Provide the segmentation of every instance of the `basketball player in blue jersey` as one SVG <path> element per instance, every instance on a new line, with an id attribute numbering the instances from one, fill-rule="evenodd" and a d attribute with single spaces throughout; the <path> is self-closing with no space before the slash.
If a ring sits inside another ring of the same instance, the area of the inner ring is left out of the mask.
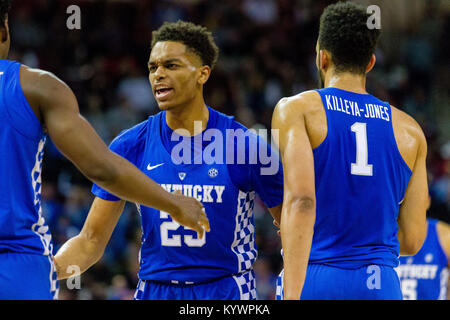
<path id="1" fill-rule="evenodd" d="M 17 62 L 6 60 L 10 46 L 8 19 L 10 1 L 0 0 L 0 197 L 0 300 L 9 299 L 57 299 L 58 285 L 52 255 L 52 243 L 50 231 L 42 215 L 41 202 L 41 172 L 44 146 L 47 133 L 63 154 L 69 158 L 86 177 L 113 193 L 123 198 L 157 208 L 171 213 L 173 219 L 202 233 L 209 228 L 207 219 L 200 202 L 195 199 L 169 193 L 147 177 L 128 161 L 110 151 L 85 119 L 80 115 L 76 98 L 70 89 L 60 80 L 50 73 L 27 67 Z"/>
<path id="2" fill-rule="evenodd" d="M 409 257 L 400 256 L 400 264 L 396 269 L 400 279 L 402 292 L 404 300 L 446 300 L 448 292 L 448 284 L 450 265 L 450 225 L 442 221 L 430 218 L 427 218 L 427 234 L 424 244 L 416 255 Z"/>
<path id="3" fill-rule="evenodd" d="M 164 23 L 153 35 L 149 64 L 149 80 L 161 112 L 130 129 L 123 131 L 111 144 L 111 149 L 129 160 L 168 191 L 178 191 L 193 196 L 202 202 L 208 214 L 212 232 L 199 236 L 195 231 L 179 226 L 166 212 L 139 205 L 143 233 L 140 254 L 139 281 L 134 299 L 169 300 L 181 299 L 194 300 L 219 300 L 256 299 L 255 277 L 252 267 L 257 256 L 253 212 L 255 192 L 261 197 L 276 220 L 279 221 L 283 196 L 283 176 L 279 157 L 273 158 L 274 172 L 264 172 L 269 168 L 260 161 L 249 161 L 256 158 L 251 145 L 272 154 L 269 144 L 234 120 L 206 105 L 203 95 L 203 89 L 217 60 L 218 52 L 211 33 L 204 28 L 187 22 L 179 21 L 175 23 Z M 105 247 L 124 208 L 125 201 L 94 185 L 92 190 L 96 197 L 80 235 L 69 240 L 56 255 L 55 259 L 62 269 L 71 264 L 79 266 L 83 272 L 101 257 Z M 205 155 L 215 145 L 227 145 L 225 150 L 217 149 L 215 153 L 219 161 L 205 161 Z M 230 132 L 245 133 L 245 144 L 240 143 L 237 139 L 220 140 Z M 184 160 L 179 163 L 174 155 L 180 146 L 180 140 L 185 141 Z M 200 129 L 195 132 L 195 121 Z M 242 156 L 245 161 L 236 161 Z"/>
<path id="4" fill-rule="evenodd" d="M 399 255 L 413 255 L 420 249 L 426 234 L 426 209 L 428 192 L 425 161 L 427 149 L 425 137 L 419 125 L 407 114 L 367 93 L 365 86 L 367 74 L 375 64 L 374 50 L 381 30 L 367 28 L 368 15 L 365 8 L 353 2 L 340 2 L 327 7 L 321 16 L 316 63 L 322 83 L 322 89 L 309 91 L 279 101 L 274 112 L 272 126 L 279 131 L 279 145 L 285 177 L 284 196 L 280 227 L 283 251 L 284 269 L 280 281 L 283 287 L 276 290 L 287 299 L 401 299 L 400 282 L 394 269 L 398 264 Z"/>

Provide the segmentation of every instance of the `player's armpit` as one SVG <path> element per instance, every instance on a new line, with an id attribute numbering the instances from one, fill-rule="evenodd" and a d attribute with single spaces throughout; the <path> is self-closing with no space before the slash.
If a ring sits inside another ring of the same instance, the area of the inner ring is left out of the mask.
<path id="1" fill-rule="evenodd" d="M 77 266 L 81 272 L 85 271 L 102 257 L 103 253 L 121 214 L 125 205 L 125 201 L 109 201 L 96 197 L 93 202 L 87 218 L 80 234 L 68 240 L 60 249 L 55 256 L 54 259 L 58 275 L 58 279 L 63 279 L 73 275 L 70 271 L 70 266 Z"/>

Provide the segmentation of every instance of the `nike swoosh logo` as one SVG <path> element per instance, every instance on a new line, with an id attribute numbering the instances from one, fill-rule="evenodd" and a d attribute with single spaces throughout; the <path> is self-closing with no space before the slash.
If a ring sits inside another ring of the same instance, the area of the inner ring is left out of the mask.
<path id="1" fill-rule="evenodd" d="M 152 166 L 149 164 L 148 163 L 147 170 L 149 170 L 149 171 L 154 169 L 158 167 L 163 165 L 165 163 L 163 163 L 153 166 Z"/>

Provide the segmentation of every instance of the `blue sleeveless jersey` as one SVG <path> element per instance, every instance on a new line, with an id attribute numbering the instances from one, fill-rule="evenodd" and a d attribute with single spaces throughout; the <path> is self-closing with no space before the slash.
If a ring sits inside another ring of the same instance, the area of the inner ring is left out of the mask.
<path id="1" fill-rule="evenodd" d="M 111 144 L 110 149 L 126 158 L 169 192 L 180 190 L 184 195 L 194 197 L 201 201 L 209 218 L 211 230 L 201 239 L 197 238 L 197 233 L 174 222 L 168 213 L 156 210 L 142 205 L 138 205 L 141 218 L 143 235 L 140 253 L 139 279 L 179 284 L 203 283 L 224 277 L 243 273 L 250 270 L 257 256 L 257 249 L 255 241 L 253 209 L 256 192 L 269 208 L 281 204 L 283 197 L 283 176 L 281 163 L 277 157 L 278 170 L 267 175 L 252 174 L 263 167 L 251 162 L 247 154 L 246 164 L 239 161 L 239 156 L 235 147 L 238 140 L 224 140 L 226 144 L 230 143 L 234 149 L 234 165 L 230 165 L 229 148 L 225 153 L 217 148 L 215 161 L 202 161 L 206 154 L 214 148 L 220 140 L 219 136 L 226 137 L 227 131 L 232 129 L 248 132 L 246 128 L 236 122 L 232 118 L 209 108 L 209 118 L 207 127 L 203 134 L 203 141 L 193 151 L 191 165 L 188 160 L 182 163 L 174 162 L 173 154 L 181 147 L 178 142 L 170 144 L 167 140 L 171 140 L 165 117 L 165 111 L 152 116 L 146 121 L 120 134 Z M 119 200 L 94 184 L 92 191 L 95 195 L 106 200 Z M 247 142 L 256 141 L 259 148 L 270 148 L 256 134 L 248 134 Z M 206 138 L 205 132 L 212 133 L 213 137 Z M 204 153 L 195 153 L 201 149 Z"/>
<path id="2" fill-rule="evenodd" d="M 428 223 L 428 227 L 427 236 L 422 247 L 416 255 L 412 256 L 400 257 L 400 264 L 396 269 L 400 279 L 403 296 L 404 300 L 446 300 L 448 278 L 449 274 L 448 268 L 449 260 L 440 244 L 436 228 L 437 220 L 433 219 L 427 219 Z"/>
<path id="3" fill-rule="evenodd" d="M 398 266 L 399 246 L 397 238 L 397 219 L 399 208 L 412 172 L 404 161 L 400 154 L 394 137 L 390 105 L 368 94 L 359 94 L 331 87 L 318 90 L 326 113 L 328 131 L 325 140 L 313 150 L 315 171 L 316 197 L 317 201 L 316 218 L 309 263 L 352 269 L 356 269 L 366 265 L 376 264 L 394 267 Z"/>
<path id="4" fill-rule="evenodd" d="M 0 252 L 32 253 L 37 254 L 49 255 L 52 250 L 52 245 L 50 232 L 42 215 L 41 204 L 41 172 L 44 146 L 46 137 L 39 121 L 36 117 L 28 103 L 21 88 L 19 77 L 20 63 L 0 59 L 0 148 L 1 152 L 0 167 Z"/>

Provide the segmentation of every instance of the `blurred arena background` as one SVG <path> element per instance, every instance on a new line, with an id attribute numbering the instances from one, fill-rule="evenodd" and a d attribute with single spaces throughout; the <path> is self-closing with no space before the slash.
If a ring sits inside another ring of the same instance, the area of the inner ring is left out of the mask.
<path id="1" fill-rule="evenodd" d="M 280 98 L 316 87 L 315 48 L 319 17 L 324 7 L 335 1 L 311 0 L 148 0 L 84 1 L 16 0 L 13 5 L 9 20 L 12 40 L 10 59 L 53 72 L 70 86 L 77 96 L 82 114 L 88 119 L 107 144 L 122 130 L 132 126 L 158 111 L 147 78 L 147 64 L 151 32 L 165 21 L 188 20 L 208 27 L 212 32 L 221 51 L 218 64 L 206 86 L 206 103 L 220 111 L 232 115 L 248 127 L 269 128 L 274 106 Z M 450 41 L 450 2 L 427 0 L 361 1 L 361 3 L 379 5 L 381 9 L 382 37 L 377 53 L 377 65 L 368 78 L 368 92 L 410 113 L 420 124 L 427 135 L 429 182 L 432 202 L 429 214 L 450 223 L 450 110 L 449 106 L 450 68 Z M 68 290 L 65 281 L 60 282 L 60 299 L 132 299 L 137 281 L 140 222 L 134 205 L 127 205 L 102 260 L 81 276 L 81 290 Z M 62 156 L 48 139 L 43 170 L 43 211 L 52 232 L 56 250 L 68 239 L 79 232 L 87 215 L 93 197 L 90 191 L 91 184 Z M 259 258 L 255 263 L 259 299 L 274 299 L 275 279 L 281 269 L 280 242 L 269 214 L 260 202 L 254 207 Z M 77 4 L 81 10 L 81 30 L 69 30 L 66 26 L 67 6 Z"/>

